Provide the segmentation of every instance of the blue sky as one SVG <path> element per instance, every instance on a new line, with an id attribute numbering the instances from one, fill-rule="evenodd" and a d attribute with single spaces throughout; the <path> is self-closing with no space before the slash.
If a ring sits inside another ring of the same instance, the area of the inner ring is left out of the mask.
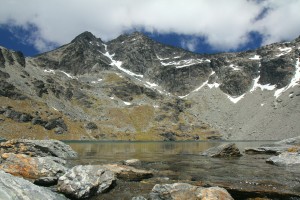
<path id="1" fill-rule="evenodd" d="M 134 30 L 141 30 L 154 40 L 167 44 L 184 48 L 199 53 L 213 53 L 254 49 L 262 45 L 283 41 L 288 41 L 300 36 L 300 14 L 299 10 L 300 0 L 197 0 L 151 0 L 147 1 L 139 0 L 53 0 L 49 1 L 31 0 L 0 0 L 0 45 L 10 49 L 19 50 L 29 57 L 55 48 L 69 42 L 79 34 L 85 31 L 89 31 L 106 42 L 115 38 L 120 34 Z"/>

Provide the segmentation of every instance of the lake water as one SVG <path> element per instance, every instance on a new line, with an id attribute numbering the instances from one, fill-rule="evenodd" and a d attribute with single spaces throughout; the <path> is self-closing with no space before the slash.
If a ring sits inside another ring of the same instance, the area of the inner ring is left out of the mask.
<path id="1" fill-rule="evenodd" d="M 198 155 L 211 147 L 219 145 L 225 142 L 93 142 L 89 141 L 85 142 L 76 142 L 68 141 L 67 143 L 76 151 L 79 153 L 79 157 L 72 161 L 74 165 L 81 164 L 90 164 L 94 165 L 112 163 L 118 163 L 124 160 L 136 158 L 142 161 L 141 168 L 155 171 L 153 178 L 139 182 L 126 182 L 118 181 L 117 186 L 108 193 L 91 198 L 94 199 L 130 199 L 134 196 L 143 195 L 147 197 L 153 186 L 157 183 L 164 183 L 185 182 L 196 185 L 214 186 L 216 185 L 228 188 L 235 199 L 245 199 L 249 197 L 270 197 L 273 199 L 300 199 L 291 196 L 300 195 L 300 169 L 293 167 L 279 167 L 264 162 L 271 155 L 244 155 L 243 157 L 227 159 L 209 158 Z M 253 142 L 235 142 L 242 152 L 245 147 L 257 147 L 263 144 L 268 144 L 273 143 L 270 141 Z"/>

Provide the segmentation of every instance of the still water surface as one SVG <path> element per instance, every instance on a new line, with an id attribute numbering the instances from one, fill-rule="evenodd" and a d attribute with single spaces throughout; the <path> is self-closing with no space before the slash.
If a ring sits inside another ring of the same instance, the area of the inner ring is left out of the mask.
<path id="1" fill-rule="evenodd" d="M 141 160 L 142 164 L 141 168 L 152 170 L 156 172 L 154 177 L 150 180 L 139 183 L 125 183 L 119 182 L 117 187 L 107 194 L 98 196 L 92 199 L 130 199 L 134 196 L 141 195 L 147 196 L 151 189 L 155 183 L 188 182 L 196 184 L 207 184 L 225 186 L 232 188 L 244 188 L 249 191 L 276 191 L 279 193 L 287 193 L 300 194 L 300 169 L 293 167 L 281 167 L 270 165 L 264 161 L 271 155 L 245 155 L 241 158 L 227 159 L 208 158 L 198 155 L 202 152 L 211 147 L 219 145 L 225 142 L 89 142 L 78 142 L 66 141 L 72 148 L 79 153 L 79 157 L 72 162 L 75 164 L 90 164 L 94 165 L 120 162 L 124 160 L 136 158 Z M 273 143 L 270 141 L 253 142 L 235 142 L 242 152 L 245 147 L 257 147 L 264 144 L 268 144 Z"/>

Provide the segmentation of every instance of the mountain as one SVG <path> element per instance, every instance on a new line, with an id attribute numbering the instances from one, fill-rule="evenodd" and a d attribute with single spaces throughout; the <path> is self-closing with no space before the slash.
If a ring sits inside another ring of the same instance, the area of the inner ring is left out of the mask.
<path id="1" fill-rule="evenodd" d="M 31 138 L 126 140 L 192 140 L 215 139 L 263 140 L 280 139 L 298 135 L 300 111 L 299 103 L 300 93 L 299 81 L 300 75 L 299 57 L 300 53 L 300 37 L 290 42 L 271 44 L 255 50 L 237 53 L 223 53 L 210 55 L 194 53 L 178 48 L 161 44 L 138 32 L 123 35 L 106 43 L 89 32 L 84 32 L 67 44 L 52 51 L 32 57 L 25 58 L 22 53 L 9 50 L 3 47 L 0 48 L 0 97 L 1 101 L 0 116 L 0 136 L 7 138 L 23 137 Z"/>

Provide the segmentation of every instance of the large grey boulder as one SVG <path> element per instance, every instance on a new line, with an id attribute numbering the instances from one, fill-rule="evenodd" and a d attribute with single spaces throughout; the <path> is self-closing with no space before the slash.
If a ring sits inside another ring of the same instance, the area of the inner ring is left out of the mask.
<path id="1" fill-rule="evenodd" d="M 71 197 L 76 199 L 83 198 L 87 198 L 97 194 L 103 193 L 109 189 L 113 186 L 116 179 L 114 173 L 103 167 L 98 165 L 79 165 L 74 167 L 65 174 L 59 178 L 57 186 L 59 191 Z"/>
<path id="2" fill-rule="evenodd" d="M 51 156 L 63 158 L 74 157 L 78 156 L 77 155 L 77 153 L 68 145 L 60 141 L 56 140 L 38 140 L 18 139 L 14 139 L 6 142 L 1 143 L 0 146 L 0 153 L 7 153 L 26 154 L 32 156 Z"/>
<path id="3" fill-rule="evenodd" d="M 213 147 L 209 149 L 202 153 L 201 154 L 202 156 L 215 157 L 238 157 L 242 156 L 239 149 L 238 148 L 234 143 L 229 143 L 227 144 L 223 144 L 219 146 L 215 147 Z"/>
<path id="4" fill-rule="evenodd" d="M 67 198 L 62 195 L 53 192 L 45 188 L 37 186 L 30 182 L 21 178 L 13 176 L 0 170 L 0 199 L 7 200 L 61 200 L 66 200 Z"/>
<path id="5" fill-rule="evenodd" d="M 256 148 L 245 148 L 245 153 L 250 154 L 273 154 L 278 155 L 284 152 L 289 151 L 294 151 L 298 149 L 300 149 L 300 136 L 297 137 L 291 138 L 290 138 L 279 141 L 272 144 L 266 145 Z"/>
<path id="6" fill-rule="evenodd" d="M 150 199 L 153 200 L 233 200 L 233 199 L 229 193 L 224 189 L 219 187 L 215 187 L 207 188 L 194 186 L 186 183 L 175 183 L 173 184 L 156 184 L 153 188 L 150 194 Z"/>
<path id="7" fill-rule="evenodd" d="M 299 165 L 300 167 L 300 152 L 284 152 L 278 155 L 279 156 L 274 156 L 266 160 L 268 161 L 265 162 L 279 166 L 286 166 Z"/>
<path id="8" fill-rule="evenodd" d="M 16 176 L 21 176 L 25 178 L 34 179 L 38 179 L 44 177 L 56 177 L 56 179 L 67 171 L 67 168 L 65 167 L 66 161 L 60 158 L 54 157 L 31 157 L 27 155 L 21 154 L 7 153 L 1 155 L 2 159 L 0 165 L 0 169 L 6 172 Z"/>
<path id="9" fill-rule="evenodd" d="M 153 177 L 153 173 L 152 172 L 147 170 L 137 169 L 133 167 L 124 165 L 112 164 L 105 164 L 107 165 L 103 165 L 103 167 L 115 173 L 117 177 L 117 178 L 129 181 L 141 181 L 141 180 Z"/>

